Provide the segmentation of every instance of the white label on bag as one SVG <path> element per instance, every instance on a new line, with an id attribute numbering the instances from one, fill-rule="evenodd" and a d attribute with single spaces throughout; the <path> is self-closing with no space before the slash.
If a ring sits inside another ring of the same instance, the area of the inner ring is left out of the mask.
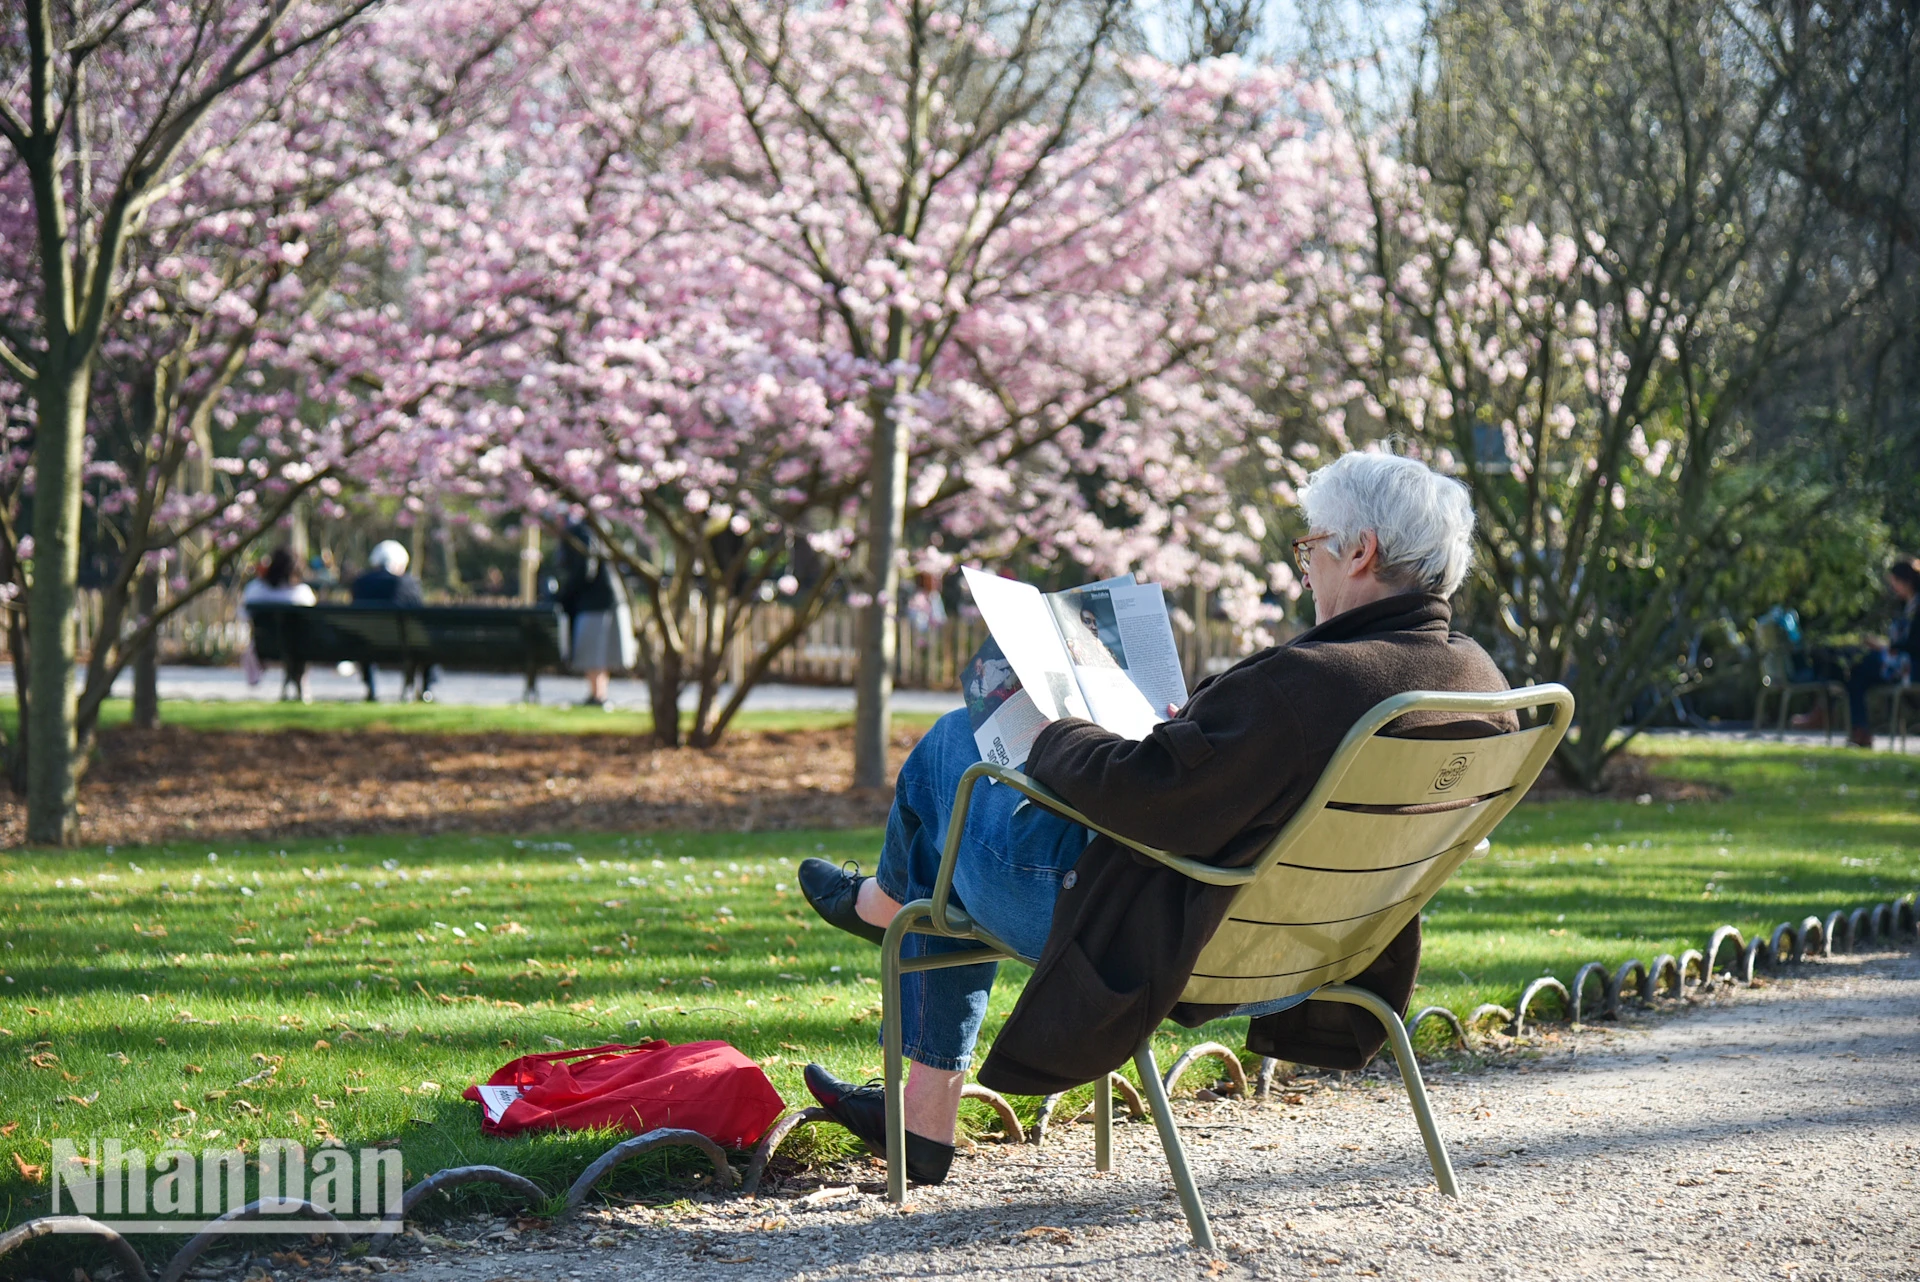
<path id="1" fill-rule="evenodd" d="M 489 1085 L 479 1085 L 478 1090 L 487 1120 L 497 1124 L 512 1103 L 522 1095 L 522 1088 L 514 1085 Z"/>

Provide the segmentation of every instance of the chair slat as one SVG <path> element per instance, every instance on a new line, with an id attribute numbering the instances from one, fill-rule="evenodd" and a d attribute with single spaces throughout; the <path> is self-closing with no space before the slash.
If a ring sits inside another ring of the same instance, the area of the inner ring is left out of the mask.
<path id="1" fill-rule="evenodd" d="M 1465 844 L 1440 852 L 1417 864 L 1361 873 L 1275 867 L 1239 897 L 1201 955 L 1182 998 L 1188 1002 L 1240 1004 L 1286 997 L 1359 972 L 1406 924 L 1471 853 Z"/>
<path id="2" fill-rule="evenodd" d="M 1351 873 L 1404 866 L 1420 862 L 1452 846 L 1502 800 L 1504 793 L 1465 808 L 1420 814 L 1387 814 L 1326 810 L 1314 818 L 1299 841 L 1290 846 L 1280 866 Z M 1266 888 L 1272 874 L 1254 881 L 1243 893 L 1242 899 L 1258 900 L 1271 894 L 1291 899 L 1294 892 L 1283 881 Z"/>
<path id="3" fill-rule="evenodd" d="M 1408 805 L 1460 797 L 1481 796 L 1501 791 L 1513 783 L 1515 774 L 1541 737 L 1552 731 L 1548 724 L 1511 734 L 1464 740 L 1407 739 L 1378 736 L 1368 742 L 1329 800 L 1349 804 Z"/>

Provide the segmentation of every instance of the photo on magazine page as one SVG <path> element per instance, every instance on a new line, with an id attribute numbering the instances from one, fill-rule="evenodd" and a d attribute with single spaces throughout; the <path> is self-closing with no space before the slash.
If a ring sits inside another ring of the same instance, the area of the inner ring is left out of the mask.
<path id="1" fill-rule="evenodd" d="M 997 765 L 1012 767 L 1023 766 L 1039 733 L 1050 720 L 1026 693 L 1019 678 L 990 635 L 962 671 L 962 686 L 970 723 L 981 759 Z"/>
<path id="2" fill-rule="evenodd" d="M 1090 587 L 1049 594 L 1045 596 L 1070 657 L 1077 666 L 1127 669 L 1128 664 L 1111 589 L 1102 587 Z"/>

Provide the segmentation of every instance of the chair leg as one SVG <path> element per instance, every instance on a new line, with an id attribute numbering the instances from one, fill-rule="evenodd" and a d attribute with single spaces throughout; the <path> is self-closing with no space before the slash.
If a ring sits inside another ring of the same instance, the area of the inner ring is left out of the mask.
<path id="1" fill-rule="evenodd" d="M 1104 1075 L 1094 1084 L 1095 1167 L 1098 1172 L 1109 1172 L 1112 1168 L 1112 1146 L 1113 1094 L 1110 1079 Z"/>
<path id="2" fill-rule="evenodd" d="M 884 1059 L 887 1184 L 887 1201 L 897 1204 L 904 1203 L 906 1191 L 904 1097 L 903 1029 L 901 1007 L 901 951 L 906 933 L 904 927 L 907 914 L 904 910 L 889 927 L 881 945 L 882 957 L 883 1053 Z"/>
<path id="3" fill-rule="evenodd" d="M 1209 1222 L 1191 1174 L 1149 1040 L 1136 1053 L 1135 1062 L 1164 1150 L 1171 1176 L 1187 1219 L 1195 1247 L 1202 1251 L 1213 1252 L 1215 1245 Z"/>
<path id="4" fill-rule="evenodd" d="M 1313 1000 L 1332 1000 L 1363 1007 L 1379 1020 L 1387 1033 L 1406 1088 L 1410 1104 L 1416 1116 L 1438 1186 L 1445 1196 L 1458 1197 L 1458 1189 L 1450 1159 L 1436 1126 L 1412 1044 L 1404 1024 L 1392 1007 L 1372 992 L 1352 985 L 1338 984 L 1321 988 Z"/>

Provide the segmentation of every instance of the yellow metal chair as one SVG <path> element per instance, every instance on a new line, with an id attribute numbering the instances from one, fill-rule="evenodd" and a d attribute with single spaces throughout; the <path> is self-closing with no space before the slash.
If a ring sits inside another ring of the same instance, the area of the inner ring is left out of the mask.
<path id="1" fill-rule="evenodd" d="M 1398 1014 L 1374 993 L 1342 982 L 1365 970 L 1524 795 L 1561 741 L 1573 714 L 1573 697 L 1560 685 L 1545 685 L 1496 694 L 1410 692 L 1382 701 L 1349 732 L 1299 811 L 1251 866 L 1225 869 L 1141 845 L 1097 824 L 1022 773 L 981 762 L 962 775 L 933 895 L 904 905 L 889 925 L 882 946 L 888 1198 L 905 1200 L 901 974 L 1019 956 L 950 902 L 956 859 L 972 793 L 982 780 L 994 780 L 1197 881 L 1239 888 L 1225 918 L 1197 962 L 1182 1000 L 1247 1007 L 1301 994 L 1364 1008 L 1380 1019 L 1388 1035 L 1439 1186 L 1450 1197 L 1458 1192 L 1447 1153 L 1436 1128 L 1410 1040 Z M 1149 1037 L 1134 1059 L 1196 1247 L 1212 1250 L 1212 1233 L 1171 1114 Z M 1398 738 L 1383 732 L 1409 712 L 1438 712 L 1463 721 L 1530 709 L 1548 713 L 1541 723 L 1512 733 L 1458 739 Z M 1107 1080 L 1094 1084 L 1095 1165 L 1111 1169 L 1112 1094 Z M 903 959 L 901 946 L 908 932 L 972 940 L 986 948 Z"/>

